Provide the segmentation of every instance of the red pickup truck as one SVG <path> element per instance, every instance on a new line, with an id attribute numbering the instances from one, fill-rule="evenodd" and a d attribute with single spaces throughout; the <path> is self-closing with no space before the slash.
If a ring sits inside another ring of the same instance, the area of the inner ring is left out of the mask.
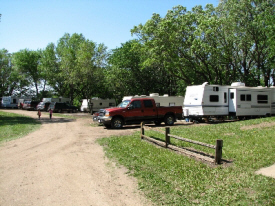
<path id="1" fill-rule="evenodd" d="M 124 101 L 114 108 L 108 108 L 102 111 L 97 118 L 98 122 L 102 123 L 108 128 L 114 128 L 118 129 L 123 127 L 123 125 L 130 124 L 137 124 L 143 122 L 154 122 L 157 126 L 163 122 L 167 125 L 173 125 L 177 119 L 182 119 L 182 106 L 160 107 L 156 107 L 155 99 L 147 98 L 136 98 L 134 99 Z"/>

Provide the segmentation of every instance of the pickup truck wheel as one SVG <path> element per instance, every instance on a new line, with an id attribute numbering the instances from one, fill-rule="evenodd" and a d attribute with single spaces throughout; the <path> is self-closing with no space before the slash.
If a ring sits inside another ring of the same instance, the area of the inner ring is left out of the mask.
<path id="1" fill-rule="evenodd" d="M 165 121 L 165 125 L 169 125 L 170 126 L 174 125 L 174 116 L 172 115 L 166 115 L 165 118 L 164 123 Z"/>
<path id="2" fill-rule="evenodd" d="M 123 120 L 119 117 L 117 117 L 113 119 L 111 123 L 111 127 L 114 129 L 118 129 L 122 128 L 123 124 Z"/>

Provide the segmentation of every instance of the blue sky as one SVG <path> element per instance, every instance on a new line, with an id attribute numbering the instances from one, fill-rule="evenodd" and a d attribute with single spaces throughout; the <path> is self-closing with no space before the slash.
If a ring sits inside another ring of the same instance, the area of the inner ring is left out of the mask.
<path id="1" fill-rule="evenodd" d="M 110 49 L 114 49 L 121 46 L 121 44 L 135 37 L 132 37 L 130 31 L 135 25 L 143 24 L 152 17 L 152 13 L 157 13 L 164 17 L 169 10 L 174 6 L 181 5 L 190 10 L 196 5 L 200 5 L 204 6 L 209 3 L 217 6 L 220 0 L 65 0 L 0 0 L 0 14 L 2 14 L 0 25 L 0 49 L 5 48 L 11 53 L 16 52 L 22 49 L 27 49 L 31 50 L 44 49 L 50 43 L 57 44 L 58 40 L 66 33 L 72 34 L 74 33 L 83 34 L 85 38 L 97 43 L 104 43 Z"/>

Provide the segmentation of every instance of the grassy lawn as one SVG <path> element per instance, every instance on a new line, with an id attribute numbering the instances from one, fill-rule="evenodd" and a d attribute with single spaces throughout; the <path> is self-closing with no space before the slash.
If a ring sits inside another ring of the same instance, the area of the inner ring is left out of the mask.
<path id="1" fill-rule="evenodd" d="M 11 113 L 1 112 L 0 110 L 0 143 L 6 141 L 22 137 L 27 134 L 39 128 L 41 124 L 40 123 L 40 122 L 32 118 L 24 116 Z"/>
<path id="2" fill-rule="evenodd" d="M 223 158 L 234 162 L 228 166 L 222 165 L 212 167 L 206 164 L 176 153 L 167 149 L 161 148 L 140 139 L 139 132 L 131 136 L 113 137 L 100 139 L 99 143 L 103 145 L 108 157 L 123 165 L 129 169 L 129 173 L 138 179 L 139 185 L 139 189 L 143 191 L 146 196 L 158 205 L 275 205 L 275 179 L 255 174 L 258 169 L 269 166 L 275 163 L 275 121 L 275 117 L 267 118 L 220 124 L 212 124 L 204 126 L 177 126 L 171 127 L 171 134 L 215 145 L 216 139 L 223 139 Z M 209 153 L 214 154 L 214 150 L 177 141 L 172 141 L 173 144 L 185 147 L 191 147 Z M 159 139 L 164 139 L 164 135 L 156 133 L 152 131 L 146 131 L 145 136 L 154 136 Z"/>

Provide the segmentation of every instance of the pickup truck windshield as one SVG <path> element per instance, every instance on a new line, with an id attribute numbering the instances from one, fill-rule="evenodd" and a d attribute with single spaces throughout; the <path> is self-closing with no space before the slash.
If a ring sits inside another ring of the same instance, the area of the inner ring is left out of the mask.
<path id="1" fill-rule="evenodd" d="M 126 100 L 122 102 L 116 107 L 123 108 L 127 108 L 125 107 L 129 104 L 130 100 Z"/>

